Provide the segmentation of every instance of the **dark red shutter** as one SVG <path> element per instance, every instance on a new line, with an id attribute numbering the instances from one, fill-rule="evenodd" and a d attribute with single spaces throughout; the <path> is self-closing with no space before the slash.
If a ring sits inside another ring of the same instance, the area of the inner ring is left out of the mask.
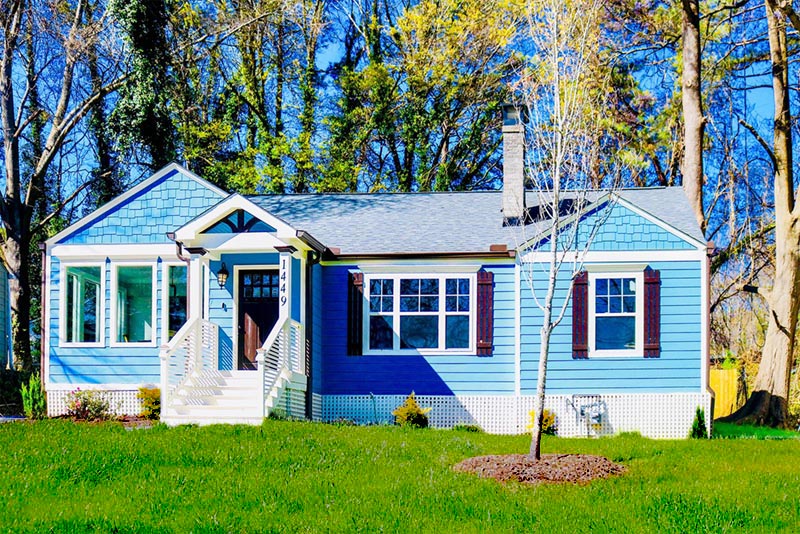
<path id="1" fill-rule="evenodd" d="M 477 274 L 477 296 L 476 300 L 477 310 L 477 356 L 491 356 L 493 343 L 493 273 L 486 271 L 479 271 Z"/>
<path id="2" fill-rule="evenodd" d="M 573 359 L 588 359 L 588 273 L 582 270 L 575 278 L 573 283 L 572 298 L 572 336 L 573 348 L 572 355 Z"/>
<path id="3" fill-rule="evenodd" d="M 363 323 L 363 273 L 356 272 L 349 274 L 348 293 L 348 355 L 362 355 Z"/>
<path id="4" fill-rule="evenodd" d="M 658 358 L 660 355 L 660 271 L 648 269 L 644 271 L 644 357 L 649 358 Z"/>

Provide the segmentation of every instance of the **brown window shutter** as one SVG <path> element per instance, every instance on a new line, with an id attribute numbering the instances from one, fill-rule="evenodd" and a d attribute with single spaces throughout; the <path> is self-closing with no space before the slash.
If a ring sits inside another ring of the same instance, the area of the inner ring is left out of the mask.
<path id="1" fill-rule="evenodd" d="M 363 335 L 363 305 L 364 300 L 363 283 L 363 273 L 357 272 L 349 274 L 348 293 L 348 355 L 362 355 L 363 351 L 362 343 Z"/>
<path id="2" fill-rule="evenodd" d="M 479 271 L 477 274 L 477 296 L 476 300 L 477 312 L 477 356 L 491 356 L 493 344 L 493 273 L 488 271 Z"/>
<path id="3" fill-rule="evenodd" d="M 588 359 L 588 272 L 582 271 L 574 278 L 572 293 L 572 336 L 573 350 L 572 355 L 573 359 Z"/>
<path id="4" fill-rule="evenodd" d="M 660 271 L 648 269 L 644 273 L 644 357 L 649 358 L 660 358 Z"/>

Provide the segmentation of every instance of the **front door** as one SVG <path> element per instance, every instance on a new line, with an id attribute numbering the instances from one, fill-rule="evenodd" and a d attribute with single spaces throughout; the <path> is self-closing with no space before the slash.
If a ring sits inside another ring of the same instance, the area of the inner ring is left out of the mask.
<path id="1" fill-rule="evenodd" d="M 258 349 L 262 346 L 278 319 L 279 313 L 279 272 L 276 268 L 267 270 L 247 270 L 239 271 L 238 318 L 238 369 L 245 370 L 257 369 L 255 360 Z"/>

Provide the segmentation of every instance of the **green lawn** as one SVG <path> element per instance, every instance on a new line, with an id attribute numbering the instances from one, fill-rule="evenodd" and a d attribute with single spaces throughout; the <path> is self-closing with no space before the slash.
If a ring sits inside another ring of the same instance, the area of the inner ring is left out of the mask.
<path id="1" fill-rule="evenodd" d="M 583 486 L 506 486 L 450 471 L 451 464 L 473 455 L 527 451 L 529 438 L 485 435 L 460 431 L 408 430 L 392 427 L 353 427 L 274 421 L 259 427 L 156 428 L 129 431 L 116 424 L 95 425 L 48 422 L 0 424 L 0 449 L 6 467 L 0 479 L 0 531 L 109 532 L 380 532 L 601 532 L 605 531 L 680 532 L 793 532 L 800 526 L 800 440 L 717 439 L 708 441 L 653 441 L 630 435 L 596 440 L 545 438 L 544 452 L 575 452 L 600 454 L 627 465 L 627 475 Z"/>

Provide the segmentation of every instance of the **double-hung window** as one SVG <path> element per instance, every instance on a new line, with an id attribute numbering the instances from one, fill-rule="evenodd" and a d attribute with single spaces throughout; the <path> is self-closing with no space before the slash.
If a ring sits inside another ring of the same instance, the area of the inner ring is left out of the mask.
<path id="1" fill-rule="evenodd" d="M 365 276 L 364 288 L 367 305 L 364 311 L 364 353 L 377 354 L 390 352 L 424 354 L 458 352 L 465 353 L 474 351 L 475 297 L 475 276 L 471 274 L 416 275 L 375 274 Z"/>
<path id="2" fill-rule="evenodd" d="M 63 343 L 88 344 L 100 344 L 102 340 L 102 284 L 103 271 L 101 266 L 67 266 L 64 270 L 65 289 L 64 308 L 63 315 L 64 319 L 61 339 Z"/>
<path id="3" fill-rule="evenodd" d="M 643 311 L 644 307 L 643 296 L 643 276 L 641 272 L 625 272 L 623 273 L 591 273 L 589 280 L 588 324 L 589 328 L 589 345 L 591 356 L 643 356 Z"/>

